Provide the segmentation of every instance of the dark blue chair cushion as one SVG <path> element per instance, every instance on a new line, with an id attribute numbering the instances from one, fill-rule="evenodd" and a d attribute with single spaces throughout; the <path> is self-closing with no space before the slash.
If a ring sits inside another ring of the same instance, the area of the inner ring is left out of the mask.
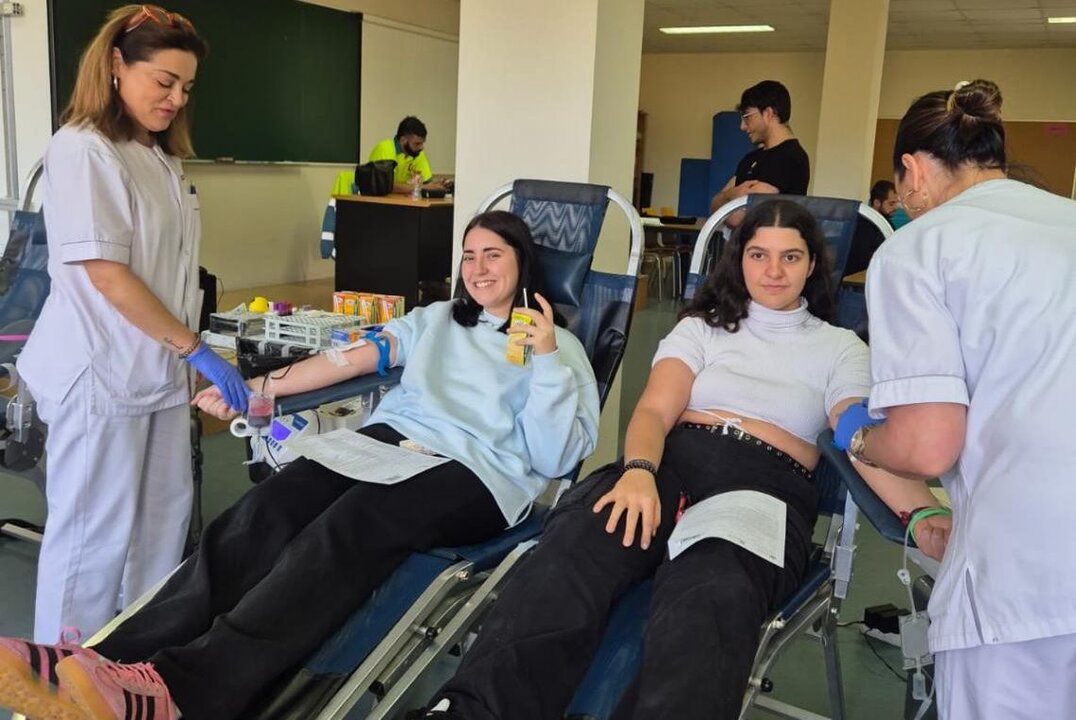
<path id="1" fill-rule="evenodd" d="M 837 198 L 794 196 L 790 195 L 748 195 L 747 207 L 752 209 L 755 205 L 777 199 L 790 200 L 807 208 L 815 218 L 823 232 L 832 269 L 832 288 L 835 294 L 842 279 L 858 221 L 859 201 Z"/>
<path id="2" fill-rule="evenodd" d="M 511 211 L 522 218 L 530 228 L 536 244 L 564 251 L 583 253 L 592 255 L 598 240 L 608 202 L 608 187 L 585 184 L 540 180 L 516 180 L 513 185 Z"/>
<path id="3" fill-rule="evenodd" d="M 543 282 L 546 299 L 553 303 L 579 307 L 582 303 L 584 286 L 592 257 L 590 253 L 574 253 L 540 245 L 536 245 L 538 260 L 543 272 Z"/>

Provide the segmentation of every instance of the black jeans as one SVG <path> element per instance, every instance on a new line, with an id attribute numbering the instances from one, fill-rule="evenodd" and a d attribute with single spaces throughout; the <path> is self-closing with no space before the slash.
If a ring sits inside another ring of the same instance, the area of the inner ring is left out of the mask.
<path id="1" fill-rule="evenodd" d="M 805 573 L 818 497 L 810 482 L 764 448 L 702 430 L 678 428 L 669 434 L 658 480 L 662 521 L 649 550 L 622 547 L 623 526 L 612 536 L 604 531 L 609 512 L 592 513 L 592 505 L 617 482 L 622 471 L 616 463 L 598 470 L 566 494 L 550 518 L 541 542 L 523 562 L 495 605 L 459 671 L 437 697 L 450 699 L 450 716 L 471 720 L 557 720 L 563 715 L 600 642 L 613 604 L 635 582 L 656 575 L 641 672 L 618 708 L 615 717 L 651 720 L 737 717 L 764 619 L 801 581 Z M 785 565 L 782 569 L 724 540 L 710 539 L 699 542 L 670 563 L 666 558 L 666 544 L 681 491 L 696 501 L 733 489 L 759 489 L 788 503 Z"/>
<path id="2" fill-rule="evenodd" d="M 506 522 L 490 492 L 471 471 L 453 460 L 395 485 L 376 485 L 353 480 L 302 458 L 254 488 L 205 529 L 198 551 L 172 576 L 155 598 L 95 648 L 105 657 L 124 662 L 152 661 L 187 720 L 225 720 L 238 717 L 282 676 L 305 661 L 410 553 L 444 545 L 462 545 L 484 541 L 504 529 Z M 362 433 L 393 445 L 403 437 L 386 425 L 363 428 Z"/>

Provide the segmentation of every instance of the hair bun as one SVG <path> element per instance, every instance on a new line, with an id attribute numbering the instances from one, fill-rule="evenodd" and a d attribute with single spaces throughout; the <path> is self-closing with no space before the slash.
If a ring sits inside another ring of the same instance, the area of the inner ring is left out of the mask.
<path id="1" fill-rule="evenodd" d="M 1001 123 L 1002 96 L 999 87 L 992 81 L 980 79 L 969 82 L 959 83 L 954 90 L 950 101 L 954 110 L 959 110 L 965 115 L 976 120 L 991 123 Z"/>

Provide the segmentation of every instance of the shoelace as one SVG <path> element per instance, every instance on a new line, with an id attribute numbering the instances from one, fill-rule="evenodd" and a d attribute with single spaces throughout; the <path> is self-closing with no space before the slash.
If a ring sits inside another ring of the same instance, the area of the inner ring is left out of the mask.
<path id="1" fill-rule="evenodd" d="M 130 691 L 146 695 L 161 697 L 166 695 L 166 685 L 151 663 L 124 664 L 108 662 L 101 665 L 101 669 L 111 676 L 119 686 Z"/>
<path id="2" fill-rule="evenodd" d="M 80 646 L 82 634 L 78 628 L 72 626 L 68 626 L 61 629 L 58 645 L 63 646 Z"/>

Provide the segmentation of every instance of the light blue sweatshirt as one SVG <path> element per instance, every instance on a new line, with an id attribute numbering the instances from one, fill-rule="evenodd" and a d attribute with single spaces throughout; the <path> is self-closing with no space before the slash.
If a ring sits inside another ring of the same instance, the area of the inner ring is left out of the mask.
<path id="1" fill-rule="evenodd" d="M 596 381 L 584 349 L 572 332 L 556 327 L 557 352 L 533 356 L 523 368 L 506 360 L 507 335 L 497 331 L 504 321 L 483 312 L 476 327 L 466 328 L 453 321 L 451 300 L 414 309 L 404 317 L 390 321 L 384 330 L 398 338 L 396 364 L 405 366 L 399 386 L 385 396 L 368 423 L 386 423 L 409 438 L 470 468 L 488 487 L 510 525 L 525 517 L 532 502 L 550 480 L 564 475 L 595 450 L 599 413 Z"/>

